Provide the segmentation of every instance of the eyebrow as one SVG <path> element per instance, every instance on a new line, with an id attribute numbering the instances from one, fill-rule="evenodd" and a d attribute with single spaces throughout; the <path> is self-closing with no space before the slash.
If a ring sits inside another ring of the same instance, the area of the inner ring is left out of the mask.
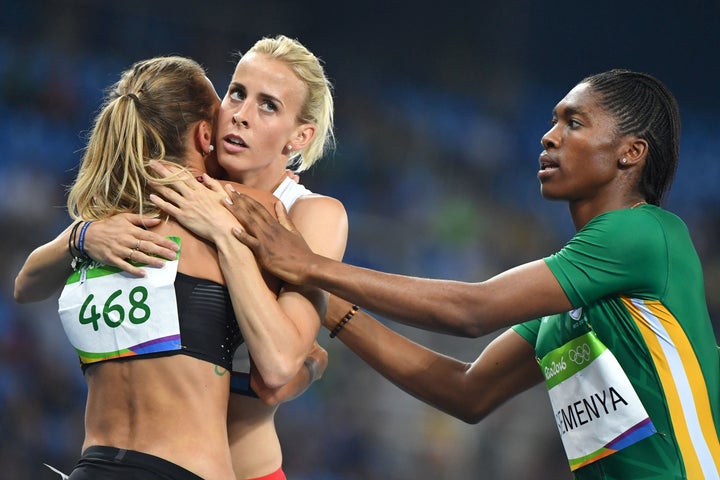
<path id="1" fill-rule="evenodd" d="M 576 115 L 585 116 L 587 115 L 586 111 L 576 106 L 570 105 L 563 108 L 563 116 L 571 116 Z M 552 109 L 552 117 L 558 117 L 557 107 Z"/>

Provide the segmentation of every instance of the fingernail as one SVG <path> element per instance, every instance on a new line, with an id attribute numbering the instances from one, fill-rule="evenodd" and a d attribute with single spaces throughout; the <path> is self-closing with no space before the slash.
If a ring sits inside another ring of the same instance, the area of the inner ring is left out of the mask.
<path id="1" fill-rule="evenodd" d="M 233 205 L 233 204 L 232 200 L 228 197 L 227 197 L 223 200 L 229 205 Z"/>
<path id="2" fill-rule="evenodd" d="M 197 177 L 196 178 L 196 179 L 199 183 L 203 183 L 204 181 L 204 179 L 202 175 Z"/>
<path id="3" fill-rule="evenodd" d="M 236 190 L 235 190 L 233 185 L 231 184 L 227 184 L 227 188 L 232 192 L 236 192 Z"/>

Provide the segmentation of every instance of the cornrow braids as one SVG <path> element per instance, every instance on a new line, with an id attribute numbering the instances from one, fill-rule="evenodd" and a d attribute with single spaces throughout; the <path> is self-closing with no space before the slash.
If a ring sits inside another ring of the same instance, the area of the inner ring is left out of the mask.
<path id="1" fill-rule="evenodd" d="M 645 167 L 641 175 L 640 188 L 648 203 L 660 205 L 672 182 L 676 173 L 679 155 L 680 119 L 679 110 L 676 100 L 667 87 L 658 80 L 647 74 L 621 69 L 616 69 L 587 77 L 580 83 L 587 83 L 598 96 L 600 105 L 616 119 L 618 135 L 634 135 L 647 141 L 649 149 Z"/>

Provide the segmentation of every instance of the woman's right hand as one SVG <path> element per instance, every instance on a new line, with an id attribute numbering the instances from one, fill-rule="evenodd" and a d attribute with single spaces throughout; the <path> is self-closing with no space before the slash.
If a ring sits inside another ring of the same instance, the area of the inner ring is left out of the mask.
<path id="1" fill-rule="evenodd" d="M 229 234 L 231 227 L 237 225 L 237 221 L 223 206 L 227 195 L 220 182 L 205 174 L 199 177 L 194 177 L 186 172 L 182 172 L 178 167 L 157 162 L 151 162 L 150 166 L 161 177 L 167 179 L 173 179 L 172 183 L 163 184 L 151 182 L 150 186 L 155 190 L 156 194 L 150 195 L 150 199 L 155 205 L 193 233 L 212 242 L 216 242 L 216 235 Z"/>
<path id="2" fill-rule="evenodd" d="M 160 224 L 161 219 L 148 217 L 136 214 L 123 213 L 115 215 L 106 219 L 95 221 L 87 228 L 85 242 L 85 251 L 92 259 L 101 263 L 114 266 L 137 277 L 141 277 L 145 275 L 143 268 L 135 266 L 132 262 L 143 263 L 153 267 L 162 267 L 166 260 L 175 260 L 178 247 L 172 240 L 145 229 Z"/>

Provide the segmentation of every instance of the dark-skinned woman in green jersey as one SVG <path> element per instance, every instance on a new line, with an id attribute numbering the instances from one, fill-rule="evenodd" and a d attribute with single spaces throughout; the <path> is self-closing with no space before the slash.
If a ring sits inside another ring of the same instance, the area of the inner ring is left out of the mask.
<path id="1" fill-rule="evenodd" d="M 542 136 L 538 175 L 544 199 L 567 201 L 577 234 L 558 252 L 476 283 L 409 277 L 356 267 L 313 254 L 279 209 L 279 223 L 250 198 L 230 191 L 227 205 L 240 221 L 233 233 L 252 249 L 262 266 L 288 282 L 314 285 L 334 294 L 323 325 L 380 373 L 417 398 L 467 422 L 477 422 L 513 396 L 545 381 L 571 469 L 578 479 L 720 478 L 720 359 L 706 304 L 702 269 L 685 223 L 659 206 L 674 177 L 679 155 L 679 111 L 674 97 L 662 83 L 647 74 L 623 70 L 613 70 L 584 78 L 553 108 L 551 129 Z M 473 338 L 506 328 L 471 364 L 429 350 L 388 329 L 363 310 L 418 328 Z"/>

